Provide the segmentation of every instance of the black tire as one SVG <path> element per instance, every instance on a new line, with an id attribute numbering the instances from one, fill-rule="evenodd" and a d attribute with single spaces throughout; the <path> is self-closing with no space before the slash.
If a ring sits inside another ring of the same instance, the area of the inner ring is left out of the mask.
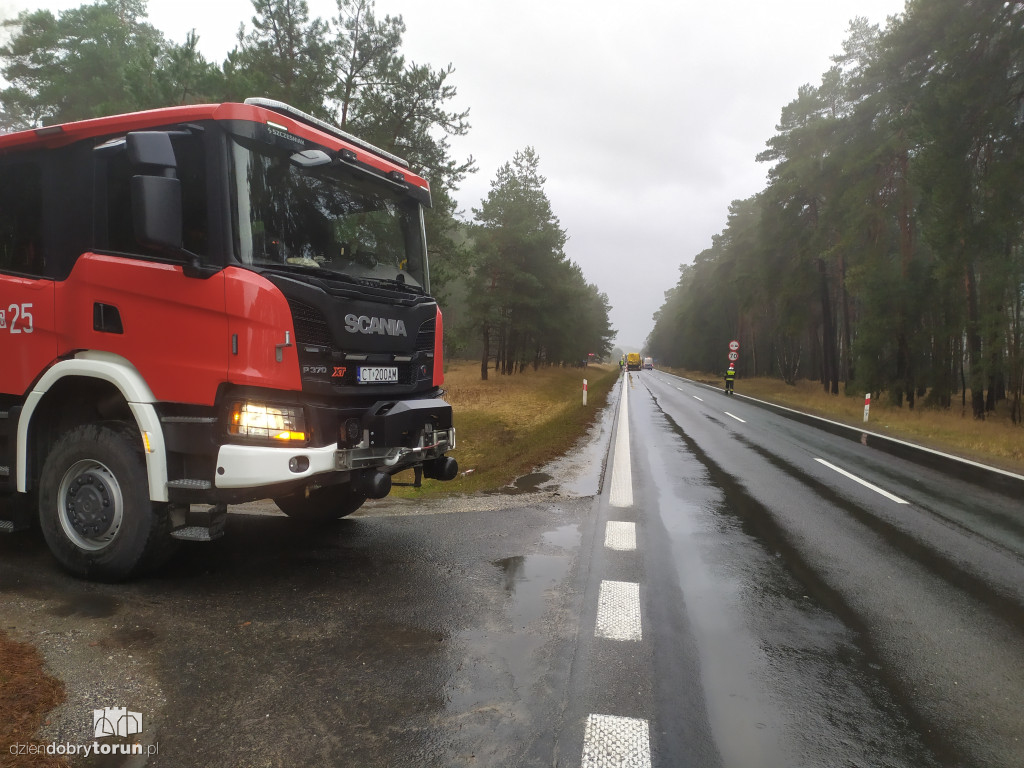
<path id="1" fill-rule="evenodd" d="M 148 479 L 141 439 L 137 429 L 122 422 L 106 422 L 75 427 L 62 435 L 53 446 L 43 465 L 39 486 L 39 522 L 50 549 L 62 567 L 77 576 L 104 581 L 121 581 L 160 565 L 173 553 L 176 543 L 170 536 L 169 504 L 150 501 Z"/>
<path id="2" fill-rule="evenodd" d="M 287 496 L 275 498 L 274 501 L 281 511 L 293 519 L 312 524 L 324 524 L 349 515 L 359 509 L 366 500 L 366 496 L 355 492 L 349 483 L 315 489 L 306 494 L 304 490 Z"/>

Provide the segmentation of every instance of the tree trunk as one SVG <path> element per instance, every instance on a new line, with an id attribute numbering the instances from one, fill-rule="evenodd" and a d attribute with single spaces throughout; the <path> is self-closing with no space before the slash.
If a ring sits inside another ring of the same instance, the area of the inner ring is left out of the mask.
<path id="1" fill-rule="evenodd" d="M 751 352 L 751 356 L 753 371 L 751 376 L 756 377 L 759 375 L 758 368 L 757 348 L 756 341 L 756 326 L 752 326 L 750 333 L 751 345 L 750 344 Z"/>
<path id="2" fill-rule="evenodd" d="M 980 326 L 980 319 L 976 278 L 973 262 L 969 261 L 965 268 L 965 287 L 967 295 L 968 312 L 967 337 L 970 377 L 970 386 L 972 394 L 972 410 L 975 419 L 984 420 L 985 416 L 985 405 L 982 354 L 982 342 L 979 330 Z"/>
<path id="3" fill-rule="evenodd" d="M 831 308 L 826 264 L 823 258 L 818 260 L 820 296 L 822 312 L 822 352 L 823 386 L 826 392 L 833 394 L 838 394 L 838 368 L 837 359 L 836 336 Z"/>
<path id="4" fill-rule="evenodd" d="M 846 287 L 846 273 L 845 258 L 840 255 L 840 271 L 842 298 L 843 346 L 841 367 L 844 384 L 848 386 L 854 377 L 854 371 L 852 351 L 852 341 L 851 322 L 849 302 L 849 294 Z"/>
<path id="5" fill-rule="evenodd" d="M 481 380 L 485 381 L 488 380 L 488 365 L 490 353 L 489 338 L 489 324 L 484 323 L 482 327 L 482 345 L 481 368 Z"/>

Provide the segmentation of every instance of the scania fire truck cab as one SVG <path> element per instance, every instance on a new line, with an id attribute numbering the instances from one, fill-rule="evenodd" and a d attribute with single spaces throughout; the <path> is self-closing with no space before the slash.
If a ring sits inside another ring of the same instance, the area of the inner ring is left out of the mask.
<path id="1" fill-rule="evenodd" d="M 76 575 L 101 579 L 126 579 L 165 560 L 177 538 L 207 540 L 222 534 L 228 505 L 269 498 L 288 516 L 320 523 L 353 513 L 366 499 L 387 496 L 393 474 L 411 468 L 415 477 L 448 480 L 457 475 L 451 407 L 443 399 L 442 316 L 430 290 L 422 210 L 430 204 L 429 185 L 402 160 L 278 101 L 251 99 L 246 102 L 161 109 L 0 135 L 0 530 L 18 530 L 35 515 L 58 562 Z"/>

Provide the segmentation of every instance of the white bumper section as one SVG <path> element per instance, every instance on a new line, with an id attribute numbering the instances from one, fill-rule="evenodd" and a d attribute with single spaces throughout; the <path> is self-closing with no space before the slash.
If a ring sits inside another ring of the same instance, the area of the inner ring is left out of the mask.
<path id="1" fill-rule="evenodd" d="M 220 447 L 218 455 L 215 483 L 217 488 L 247 488 L 265 486 L 287 481 L 300 479 L 335 470 L 335 455 L 338 449 L 337 444 L 315 448 L 298 448 L 251 446 L 227 444 Z M 301 457 L 308 459 L 308 467 L 301 471 L 292 471 L 290 464 L 291 459 Z"/>

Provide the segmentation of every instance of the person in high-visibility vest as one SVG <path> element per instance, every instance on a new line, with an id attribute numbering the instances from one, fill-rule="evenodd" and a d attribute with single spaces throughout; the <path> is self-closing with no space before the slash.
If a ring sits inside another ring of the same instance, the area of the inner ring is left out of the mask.
<path id="1" fill-rule="evenodd" d="M 735 371 L 734 364 L 730 363 L 729 367 L 725 374 L 725 393 L 731 396 L 734 392 Z"/>

